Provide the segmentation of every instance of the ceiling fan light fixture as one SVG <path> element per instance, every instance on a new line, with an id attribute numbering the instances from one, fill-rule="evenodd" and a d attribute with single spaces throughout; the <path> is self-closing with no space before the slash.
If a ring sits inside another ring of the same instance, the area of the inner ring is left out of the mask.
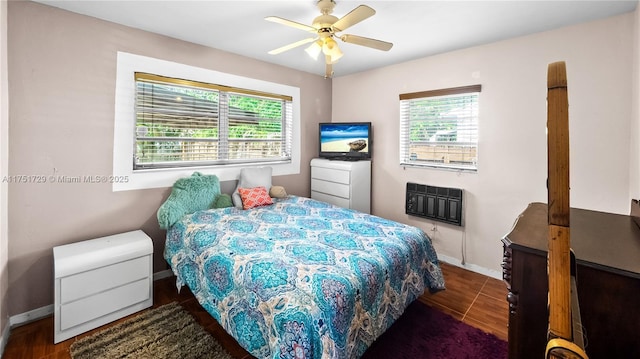
<path id="1" fill-rule="evenodd" d="M 319 55 L 322 50 L 322 42 L 323 41 L 319 40 L 318 41 L 314 41 L 310 46 L 305 49 L 305 51 L 309 56 L 315 60 L 317 60 Z"/>
<path id="2" fill-rule="evenodd" d="M 329 56 L 332 64 L 337 62 L 343 55 L 342 51 L 340 50 L 338 46 L 335 46 L 330 55 Z"/>
<path id="3" fill-rule="evenodd" d="M 324 40 L 323 48 L 323 52 L 327 55 L 329 55 L 332 50 L 333 52 L 333 49 L 337 48 L 337 42 L 331 37 L 326 37 Z"/>
<path id="4" fill-rule="evenodd" d="M 322 47 L 322 51 L 325 55 L 330 57 L 331 59 L 331 63 L 334 63 L 340 59 L 343 55 L 343 54 L 338 45 L 336 41 L 331 37 L 327 37 L 324 39 L 324 43 Z"/>

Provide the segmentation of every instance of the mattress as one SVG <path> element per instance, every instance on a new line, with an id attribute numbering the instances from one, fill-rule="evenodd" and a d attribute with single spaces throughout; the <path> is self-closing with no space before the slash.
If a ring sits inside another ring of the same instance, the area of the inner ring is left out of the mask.
<path id="1" fill-rule="evenodd" d="M 168 230 L 164 255 L 176 276 L 178 288 L 187 285 L 200 303 L 249 353 L 258 358 L 358 358 L 403 312 L 406 307 L 426 290 L 434 292 L 444 289 L 444 281 L 436 254 L 427 235 L 417 228 L 386 219 L 303 197 L 289 196 L 283 199 L 274 199 L 274 204 L 249 210 L 229 208 L 200 211 L 186 216 Z"/>

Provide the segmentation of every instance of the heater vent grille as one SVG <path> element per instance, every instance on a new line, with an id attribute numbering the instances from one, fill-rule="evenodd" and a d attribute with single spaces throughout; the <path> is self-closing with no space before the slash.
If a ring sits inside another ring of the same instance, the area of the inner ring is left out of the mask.
<path id="1" fill-rule="evenodd" d="M 408 182 L 406 188 L 406 202 L 405 213 L 409 215 L 427 218 L 460 226 L 462 226 L 462 218 L 463 190 L 458 188 L 438 187 Z"/>

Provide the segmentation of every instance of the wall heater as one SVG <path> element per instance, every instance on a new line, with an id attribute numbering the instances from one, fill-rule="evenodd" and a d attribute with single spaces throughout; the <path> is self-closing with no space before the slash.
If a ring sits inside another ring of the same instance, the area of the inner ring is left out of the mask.
<path id="1" fill-rule="evenodd" d="M 459 226 L 463 225 L 462 213 L 463 197 L 463 190 L 458 188 L 439 187 L 408 182 L 406 186 L 406 214 L 426 218 L 451 224 Z"/>

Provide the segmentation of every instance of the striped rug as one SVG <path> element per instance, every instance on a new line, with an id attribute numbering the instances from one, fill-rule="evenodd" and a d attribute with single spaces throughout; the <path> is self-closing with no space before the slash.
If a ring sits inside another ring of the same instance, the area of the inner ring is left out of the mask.
<path id="1" fill-rule="evenodd" d="M 196 322 L 193 317 L 176 302 L 175 302 L 144 312 L 123 322 L 81 339 L 73 343 L 70 348 L 71 358 L 76 359 L 152 358 L 179 359 L 199 358 L 210 359 L 233 359 L 218 342 Z"/>

